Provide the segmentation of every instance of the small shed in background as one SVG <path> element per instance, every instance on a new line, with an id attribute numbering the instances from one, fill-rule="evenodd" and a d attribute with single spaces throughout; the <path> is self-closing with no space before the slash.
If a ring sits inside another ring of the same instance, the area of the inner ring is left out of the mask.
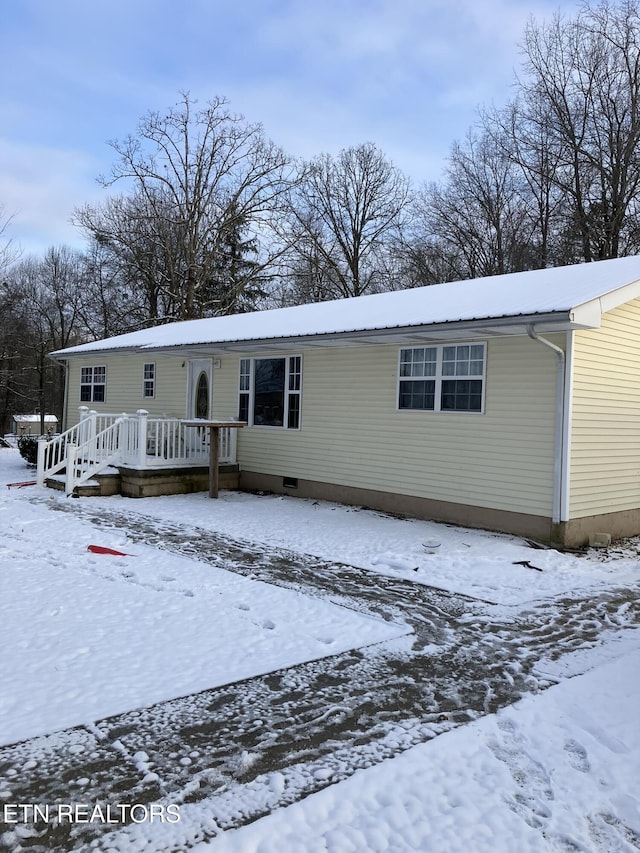
<path id="1" fill-rule="evenodd" d="M 12 431 L 16 436 L 27 435 L 33 435 L 52 434 L 58 432 L 58 420 L 57 416 L 49 414 L 44 414 L 44 432 L 42 429 L 42 419 L 40 414 L 15 414 L 12 420 Z"/>

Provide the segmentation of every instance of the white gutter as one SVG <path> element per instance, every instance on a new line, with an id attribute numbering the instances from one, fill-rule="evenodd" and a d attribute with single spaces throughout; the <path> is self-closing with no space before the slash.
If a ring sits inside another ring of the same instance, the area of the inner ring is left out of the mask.
<path id="1" fill-rule="evenodd" d="M 564 350 L 546 339 L 538 335 L 533 324 L 526 326 L 529 337 L 555 352 L 557 359 L 555 434 L 554 447 L 553 503 L 552 520 L 557 525 L 562 519 L 564 471 L 564 439 L 565 433 L 564 429 L 565 417 L 565 368 L 566 360 Z"/>

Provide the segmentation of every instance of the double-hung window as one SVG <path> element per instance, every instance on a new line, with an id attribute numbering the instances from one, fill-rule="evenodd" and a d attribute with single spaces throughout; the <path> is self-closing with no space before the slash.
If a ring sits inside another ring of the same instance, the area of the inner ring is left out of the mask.
<path id="1" fill-rule="evenodd" d="M 143 394 L 144 398 L 153 398 L 155 395 L 155 363 L 144 363 L 143 372 Z"/>
<path id="2" fill-rule="evenodd" d="M 105 402 L 106 398 L 106 366 L 81 367 L 80 390 L 80 398 L 81 402 Z"/>
<path id="3" fill-rule="evenodd" d="M 459 344 L 404 348 L 400 350 L 398 408 L 404 410 L 482 412 L 484 396 L 486 352 L 486 343 L 463 343 Z"/>
<path id="4" fill-rule="evenodd" d="M 301 417 L 302 357 L 297 355 L 280 358 L 248 358 L 240 360 L 239 389 L 239 419 L 247 422 L 253 426 L 266 426 L 290 429 L 299 429 Z"/>

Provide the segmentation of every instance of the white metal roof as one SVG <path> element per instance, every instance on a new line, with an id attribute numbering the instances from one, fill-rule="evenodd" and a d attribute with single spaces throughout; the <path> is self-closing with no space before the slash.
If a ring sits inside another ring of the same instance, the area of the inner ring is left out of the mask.
<path id="1" fill-rule="evenodd" d="M 55 357 L 64 358 L 71 355 L 120 349 L 159 350 L 175 347 L 190 348 L 207 345 L 223 349 L 239 348 L 250 342 L 272 345 L 311 341 L 315 338 L 375 340 L 392 333 L 410 339 L 412 333 L 443 337 L 456 329 L 476 330 L 477 334 L 522 334 L 526 324 L 534 323 L 538 331 L 547 332 L 573 328 L 598 328 L 602 313 L 640 295 L 640 255 L 611 260 L 489 277 L 286 308 L 167 324 L 69 348 L 51 354 Z"/>
<path id="2" fill-rule="evenodd" d="M 17 423 L 39 423 L 41 420 L 41 414 L 18 414 L 13 416 L 13 420 Z M 48 423 L 57 423 L 58 419 L 56 415 L 46 414 L 44 417 L 44 421 Z"/>

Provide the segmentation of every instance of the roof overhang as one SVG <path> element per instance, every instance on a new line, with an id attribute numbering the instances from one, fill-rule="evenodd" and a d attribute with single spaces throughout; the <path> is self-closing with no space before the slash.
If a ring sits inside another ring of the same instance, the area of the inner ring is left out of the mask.
<path id="1" fill-rule="evenodd" d="M 103 356 L 112 353 L 129 353 L 148 354 L 157 353 L 176 354 L 195 357 L 205 354 L 231 352 L 259 352 L 290 351 L 313 348 L 362 346 L 375 344 L 418 345 L 422 343 L 452 340 L 481 340 L 498 337 L 527 336 L 527 328 L 533 325 L 538 333 L 550 334 L 576 330 L 599 328 L 602 313 L 597 305 L 589 303 L 577 309 L 551 313 L 477 319 L 428 324 L 417 324 L 390 328 L 353 330 L 318 334 L 167 345 L 150 345 L 135 347 L 89 349 L 73 353 L 52 353 L 50 357 L 62 361 L 75 357 Z"/>
<path id="2" fill-rule="evenodd" d="M 341 347 L 383 343 L 409 344 L 430 341 L 476 339 L 526 335 L 530 327 L 542 334 L 599 329 L 603 314 L 640 297 L 640 255 L 566 267 L 536 270 L 364 296 L 352 299 L 287 307 L 240 315 L 179 322 L 123 334 L 105 340 L 59 350 L 49 354 L 53 359 L 64 362 L 74 358 L 106 357 L 108 353 L 172 353 L 178 355 L 285 350 L 316 347 Z"/>
<path id="3" fill-rule="evenodd" d="M 481 340 L 494 337 L 517 336 L 526 336 L 528 327 L 533 324 L 537 332 L 547 334 L 587 328 L 596 328 L 595 315 L 583 318 L 586 322 L 576 322 L 571 311 L 560 313 L 446 322 L 433 324 L 419 324 L 393 328 L 357 330 L 310 335 L 228 341 L 214 341 L 195 344 L 138 348 L 134 351 L 140 353 L 163 352 L 196 356 L 216 352 L 252 352 L 291 351 L 303 348 L 347 347 L 379 344 L 416 345 L 423 343 L 461 339 L 468 340 Z M 597 325 L 601 322 L 598 314 Z"/>

